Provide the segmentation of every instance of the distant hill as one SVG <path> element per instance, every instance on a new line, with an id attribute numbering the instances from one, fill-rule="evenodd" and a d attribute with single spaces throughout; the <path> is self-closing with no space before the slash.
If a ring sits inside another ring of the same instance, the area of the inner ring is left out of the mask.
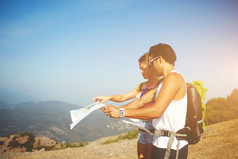
<path id="1" fill-rule="evenodd" d="M 0 102 L 0 136 L 6 136 L 11 134 L 15 134 L 25 132 L 30 132 L 38 136 L 45 136 L 53 139 L 59 142 L 65 141 L 66 142 L 83 142 L 92 141 L 101 137 L 113 135 L 122 133 L 127 132 L 133 129 L 133 128 L 123 123 L 119 120 L 112 119 L 108 117 L 102 112 L 98 110 L 95 111 L 83 120 L 71 130 L 69 129 L 71 122 L 70 114 L 70 110 L 81 108 L 64 102 L 56 101 L 45 101 L 43 102 L 27 102 L 16 104 L 11 104 L 4 102 Z"/>
<path id="2" fill-rule="evenodd" d="M 4 101 L 0 100 L 0 108 L 6 108 L 10 107 L 11 104 L 8 103 Z"/>
<path id="3" fill-rule="evenodd" d="M 39 101 L 42 99 L 32 96 L 21 93 L 16 92 L 6 89 L 0 88 L 0 101 L 6 102 L 7 103 L 14 104 L 23 102 L 34 101 Z M 0 107 L 1 109 L 1 104 Z"/>

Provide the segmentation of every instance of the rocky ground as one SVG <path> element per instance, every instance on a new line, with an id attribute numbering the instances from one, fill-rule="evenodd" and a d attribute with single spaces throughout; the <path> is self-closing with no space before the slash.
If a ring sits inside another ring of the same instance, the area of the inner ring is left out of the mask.
<path id="1" fill-rule="evenodd" d="M 133 159 L 137 158 L 136 153 L 136 139 L 130 140 L 125 140 L 115 143 L 104 145 L 102 145 L 102 142 L 109 139 L 114 137 L 108 137 L 110 138 L 105 138 L 92 142 L 88 145 L 84 147 L 80 148 L 68 148 L 63 150 L 51 151 L 44 151 L 21 153 L 17 154 L 5 155 L 0 156 L 0 158 L 4 159 L 8 158 L 13 159 L 96 159 L 100 158 L 113 159 Z M 222 159 L 226 158 L 233 159 L 238 159 L 237 149 L 238 151 L 238 119 L 234 120 L 215 124 L 207 127 L 202 139 L 198 144 L 189 146 L 189 152 L 188 159 Z"/>

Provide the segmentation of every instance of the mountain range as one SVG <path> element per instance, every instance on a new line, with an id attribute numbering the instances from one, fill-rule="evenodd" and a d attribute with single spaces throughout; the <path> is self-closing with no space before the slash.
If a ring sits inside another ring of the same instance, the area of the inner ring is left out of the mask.
<path id="1" fill-rule="evenodd" d="M 14 102 L 8 102 L 8 100 L 2 100 L 3 98 L 0 93 L 0 136 L 7 136 L 11 134 L 15 134 L 25 132 L 30 132 L 38 136 L 45 136 L 53 139 L 59 142 L 67 142 L 71 143 L 76 142 L 88 142 L 102 137 L 120 134 L 133 130 L 135 127 L 125 124 L 120 120 L 108 118 L 104 113 L 99 110 L 94 111 L 71 130 L 69 129 L 72 122 L 70 115 L 70 110 L 79 109 L 81 107 L 64 102 L 60 101 L 32 101 L 16 103 Z M 15 99 L 13 97 L 9 98 Z M 10 96 L 10 94 L 7 95 Z"/>
<path id="2" fill-rule="evenodd" d="M 9 103 L 11 104 L 15 104 L 23 102 L 34 101 L 40 101 L 41 99 L 37 97 L 33 96 L 23 93 L 21 93 L 7 89 L 3 88 L 0 88 L 0 101 L 3 102 Z"/>

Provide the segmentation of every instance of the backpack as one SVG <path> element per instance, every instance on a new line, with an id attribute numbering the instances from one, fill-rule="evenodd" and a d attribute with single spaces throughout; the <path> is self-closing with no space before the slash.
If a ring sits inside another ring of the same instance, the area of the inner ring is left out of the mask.
<path id="1" fill-rule="evenodd" d="M 195 144 L 199 142 L 201 138 L 201 134 L 205 131 L 205 124 L 204 120 L 206 111 L 206 107 L 203 101 L 205 100 L 205 96 L 207 91 L 207 89 L 203 87 L 203 81 L 194 81 L 190 83 L 187 83 L 187 109 L 186 122 L 184 128 L 181 129 L 176 132 L 176 138 L 179 140 L 187 140 L 189 144 Z"/>
<path id="2" fill-rule="evenodd" d="M 155 131 L 154 135 L 159 136 L 165 136 L 169 137 L 167 148 L 164 159 L 168 159 L 170 155 L 171 147 L 175 137 L 178 141 L 177 148 L 176 156 L 176 159 L 178 159 L 179 150 L 180 140 L 184 140 L 188 141 L 188 144 L 195 144 L 199 142 L 201 138 L 201 134 L 204 132 L 205 128 L 204 117 L 205 117 L 206 107 L 203 101 L 205 100 L 205 96 L 207 91 L 207 89 L 203 87 L 203 81 L 194 81 L 190 83 L 187 83 L 187 111 L 185 124 L 184 128 L 181 129 L 176 132 L 173 132 L 161 130 L 155 130 Z"/>

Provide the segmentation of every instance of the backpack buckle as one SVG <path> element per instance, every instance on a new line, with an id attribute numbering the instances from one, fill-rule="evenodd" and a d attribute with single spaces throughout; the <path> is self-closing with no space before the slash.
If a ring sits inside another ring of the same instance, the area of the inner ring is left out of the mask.
<path id="1" fill-rule="evenodd" d="M 160 130 L 155 130 L 154 135 L 159 136 L 163 136 L 170 137 L 171 136 L 171 132 L 170 131 Z"/>

